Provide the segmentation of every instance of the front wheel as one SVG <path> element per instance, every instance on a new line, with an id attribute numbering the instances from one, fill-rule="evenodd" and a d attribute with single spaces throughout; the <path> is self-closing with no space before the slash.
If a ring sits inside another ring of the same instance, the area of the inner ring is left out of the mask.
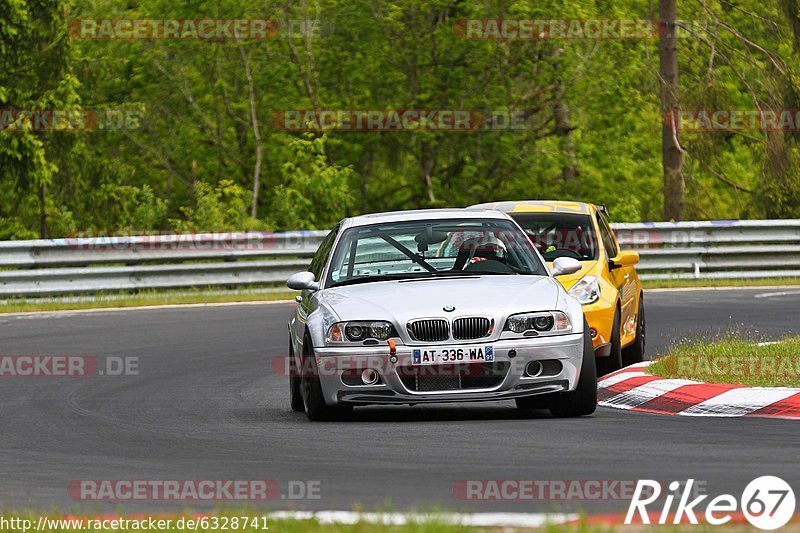
<path id="1" fill-rule="evenodd" d="M 637 315 L 636 336 L 634 342 L 622 351 L 623 361 L 626 366 L 638 363 L 644 361 L 645 351 L 646 332 L 645 327 L 645 312 L 643 296 L 640 296 Z"/>
<path id="2" fill-rule="evenodd" d="M 611 343 L 609 356 L 597 358 L 596 365 L 598 375 L 602 376 L 618 370 L 622 368 L 622 355 L 620 325 L 620 316 L 618 308 L 614 313 L 610 345 Z"/>
<path id="3" fill-rule="evenodd" d="M 594 350 L 588 325 L 584 320 L 584 342 L 582 363 L 577 388 L 573 391 L 561 393 L 554 397 L 550 412 L 555 417 L 576 417 L 590 415 L 595 412 L 597 403 L 597 374 Z"/>
<path id="4" fill-rule="evenodd" d="M 308 419 L 314 421 L 335 420 L 344 418 L 352 412 L 352 407 L 346 406 L 330 406 L 325 402 L 314 352 L 310 337 L 306 336 L 304 341 L 303 358 L 301 377 L 301 388 L 305 409 Z"/>
<path id="5" fill-rule="evenodd" d="M 299 412 L 303 412 L 305 409 L 301 388 L 301 379 L 294 353 L 290 342 L 289 351 L 289 378 L 290 402 L 292 411 Z"/>

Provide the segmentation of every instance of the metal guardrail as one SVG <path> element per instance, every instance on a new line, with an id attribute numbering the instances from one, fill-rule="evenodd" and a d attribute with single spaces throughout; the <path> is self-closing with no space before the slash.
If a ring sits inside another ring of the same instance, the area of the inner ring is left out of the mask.
<path id="1" fill-rule="evenodd" d="M 301 231 L 281 233 L 250 232 L 239 233 L 83 238 L 0 242 L 0 297 L 91 293 L 123 290 L 280 284 L 294 272 L 305 269 L 326 232 Z M 622 248 L 639 251 L 641 259 L 637 269 L 643 279 L 735 279 L 800 276 L 800 220 L 736 221 L 614 224 Z"/>
<path id="2" fill-rule="evenodd" d="M 213 233 L 168 235 L 81 237 L 45 240 L 0 241 L 0 268 L 13 267 L 23 268 L 32 267 L 77 266 L 116 263 L 175 262 L 206 260 L 221 260 L 232 261 L 248 258 L 276 258 L 292 256 L 311 257 L 326 233 L 317 231 L 299 231 L 278 233 L 262 232 Z"/>
<path id="3" fill-rule="evenodd" d="M 639 251 L 640 262 L 637 268 L 642 279 L 745 279 L 792 277 L 800 276 L 800 220 L 785 220 L 715 221 L 690 222 L 622 223 L 613 226 L 622 247 Z"/>

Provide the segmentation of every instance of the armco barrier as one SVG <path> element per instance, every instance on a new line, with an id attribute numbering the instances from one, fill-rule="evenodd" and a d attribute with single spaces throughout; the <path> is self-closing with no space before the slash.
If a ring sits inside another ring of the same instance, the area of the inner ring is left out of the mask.
<path id="1" fill-rule="evenodd" d="M 282 283 L 289 275 L 305 268 L 325 234 L 316 230 L 279 233 L 253 232 L 236 233 L 84 238 L 0 242 L 0 297 L 91 293 L 105 291 L 213 286 L 267 285 Z M 641 259 L 637 269 L 643 279 L 691 279 L 758 278 L 800 276 L 800 220 L 756 220 L 752 221 L 729 221 L 623 224 L 614 224 L 622 248 L 638 250 Z"/>

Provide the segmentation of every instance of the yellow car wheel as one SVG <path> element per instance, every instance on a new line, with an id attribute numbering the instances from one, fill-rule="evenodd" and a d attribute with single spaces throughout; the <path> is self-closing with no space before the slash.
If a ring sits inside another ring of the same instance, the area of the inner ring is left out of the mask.
<path id="1" fill-rule="evenodd" d="M 614 314 L 610 344 L 610 352 L 609 356 L 597 358 L 597 370 L 598 376 L 606 375 L 622 368 L 622 356 L 621 339 L 619 315 L 619 310 L 617 309 Z"/>
<path id="2" fill-rule="evenodd" d="M 623 350 L 623 363 L 627 366 L 644 361 L 646 339 L 645 320 L 645 313 L 643 297 L 640 297 L 637 315 L 636 336 L 634 342 Z"/>

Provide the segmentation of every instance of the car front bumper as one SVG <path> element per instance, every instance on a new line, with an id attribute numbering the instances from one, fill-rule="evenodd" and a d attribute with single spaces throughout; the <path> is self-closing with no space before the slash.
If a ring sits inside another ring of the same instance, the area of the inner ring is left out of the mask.
<path id="1" fill-rule="evenodd" d="M 497 383 L 487 387 L 453 388 L 420 391 L 408 386 L 408 378 L 404 381 L 404 371 L 410 368 L 414 349 L 427 348 L 431 346 L 397 346 L 393 356 L 388 345 L 345 347 L 321 347 L 315 349 L 318 373 L 323 394 L 327 404 L 403 404 L 505 400 L 535 395 L 572 390 L 576 389 L 583 357 L 583 333 L 558 336 L 458 344 L 481 346 L 492 345 L 494 353 L 494 364 L 505 369 L 494 376 Z M 363 369 L 372 369 L 379 373 L 380 382 L 374 385 L 353 384 L 353 375 L 358 376 Z M 533 361 L 547 362 L 548 371 L 537 377 L 524 376 L 527 365 Z M 478 363 L 465 363 L 461 368 L 471 368 Z M 348 385 L 343 379 L 343 374 L 349 374 Z"/>
<path id="2" fill-rule="evenodd" d="M 610 353 L 611 339 L 616 308 L 616 302 L 600 299 L 595 302 L 583 306 L 584 315 L 590 328 L 594 330 L 596 334 L 592 339 L 594 349 L 597 357 L 607 357 Z"/>

